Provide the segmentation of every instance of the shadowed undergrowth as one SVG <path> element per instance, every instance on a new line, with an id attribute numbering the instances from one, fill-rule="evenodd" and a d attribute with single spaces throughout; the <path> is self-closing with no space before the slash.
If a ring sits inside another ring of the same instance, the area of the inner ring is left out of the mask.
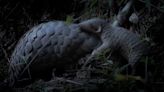
<path id="1" fill-rule="evenodd" d="M 126 62 L 120 63 L 118 61 L 124 61 L 122 57 L 114 58 L 109 54 L 110 50 L 99 55 L 91 65 L 86 68 L 86 70 L 81 70 L 81 67 L 84 62 L 86 58 L 82 58 L 76 66 L 73 66 L 73 69 L 68 71 L 61 76 L 57 76 L 52 73 L 53 77 L 52 80 L 46 82 L 42 80 L 37 81 L 32 84 L 27 86 L 23 88 L 16 88 L 11 90 L 18 92 L 54 92 L 87 92 L 98 91 L 107 92 L 111 91 L 122 92 L 132 91 L 137 92 L 146 91 L 157 92 L 163 90 L 164 84 L 164 57 L 163 59 L 164 51 L 164 46 L 162 30 L 164 30 L 163 14 L 163 10 L 164 2 L 161 0 L 153 3 L 153 0 L 142 0 L 144 1 L 136 4 L 136 11 L 142 8 L 148 12 L 141 13 L 140 12 L 141 21 L 139 21 L 140 24 L 134 26 L 140 29 L 145 30 L 143 31 L 137 30 L 136 33 L 141 34 L 145 39 L 149 41 L 151 49 L 149 55 L 142 58 L 136 69 L 136 73 L 132 76 L 129 72 L 130 69 L 126 66 Z M 33 26 L 40 23 L 51 20 L 65 20 L 69 23 L 75 22 L 79 22 L 86 19 L 94 17 L 101 17 L 107 19 L 112 18 L 119 10 L 118 6 L 124 5 L 126 0 L 116 0 L 116 3 L 112 0 L 76 0 L 65 1 L 65 0 L 58 0 L 54 1 L 50 0 L 42 0 L 44 1 L 36 0 L 27 0 L 23 1 L 19 0 L 15 1 L 11 0 L 9 3 L 9 0 L 0 0 L 0 82 L 7 78 L 8 65 L 8 61 L 13 50 L 16 44 L 22 35 L 29 29 Z M 158 19 L 155 21 L 145 21 L 152 17 Z M 144 14 L 149 17 L 143 17 Z M 124 25 L 132 25 L 128 23 Z M 64 1 L 67 4 L 61 3 Z M 124 26 L 128 28 L 130 26 Z M 149 11 L 154 11 L 150 13 Z"/>

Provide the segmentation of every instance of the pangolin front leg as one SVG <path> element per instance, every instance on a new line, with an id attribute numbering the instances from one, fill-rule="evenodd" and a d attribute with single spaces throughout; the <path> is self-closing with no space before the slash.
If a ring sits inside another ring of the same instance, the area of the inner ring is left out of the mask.
<path id="1" fill-rule="evenodd" d="M 109 49 L 110 47 L 110 41 L 109 43 L 103 42 L 103 44 L 96 49 L 94 50 L 93 51 L 86 61 L 82 67 L 83 70 L 89 63 L 91 63 L 94 58 L 95 58 L 103 52 Z"/>

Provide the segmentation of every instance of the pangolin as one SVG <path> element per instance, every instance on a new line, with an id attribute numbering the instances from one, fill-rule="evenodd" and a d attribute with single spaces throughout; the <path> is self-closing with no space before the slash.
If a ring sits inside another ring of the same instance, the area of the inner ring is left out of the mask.
<path id="1" fill-rule="evenodd" d="M 148 52 L 149 46 L 148 48 L 148 43 L 146 41 L 142 40 L 142 38 L 138 35 L 129 30 L 122 27 L 110 25 L 113 23 L 108 23 L 104 22 L 105 20 L 97 18 L 93 18 L 93 19 L 88 20 L 81 23 L 79 24 L 82 25 L 81 29 L 86 30 L 94 34 L 96 33 L 101 40 L 102 42 L 102 44 L 92 52 L 90 57 L 88 61 L 86 62 L 84 66 L 87 64 L 88 64 L 89 60 L 95 57 L 99 54 L 105 50 L 110 49 L 111 52 L 118 51 L 129 63 L 128 65 L 134 66 L 136 62 L 140 60 L 141 56 L 146 55 Z M 100 23 L 97 23 L 98 22 Z"/>
<path id="2" fill-rule="evenodd" d="M 39 25 L 34 27 L 25 34 L 20 40 L 16 46 L 13 52 L 10 60 L 9 71 L 9 80 L 10 86 L 13 86 L 19 81 L 26 79 L 44 78 L 47 75 L 52 74 L 52 69 L 55 68 L 60 70 L 61 69 L 68 65 L 76 63 L 78 59 L 82 57 L 88 53 L 90 53 L 101 44 L 101 40 L 94 35 L 88 32 L 85 32 L 85 30 L 81 31 L 79 24 L 71 24 L 69 25 L 62 21 L 53 21 L 49 22 L 40 24 Z"/>
<path id="3" fill-rule="evenodd" d="M 21 80 L 23 75 L 25 75 L 25 70 L 28 76 L 29 74 L 31 78 L 40 78 L 44 77 L 47 73 L 52 71 L 53 68 L 59 69 L 65 67 L 65 65 L 70 65 L 68 64 L 76 63 L 79 58 L 87 54 L 92 52 L 91 56 L 94 56 L 109 48 L 114 51 L 119 49 L 119 50 L 121 54 L 129 63 L 133 64 L 138 61 L 141 56 L 143 55 L 145 47 L 144 42 L 137 35 L 126 29 L 121 27 L 116 27 L 112 26 L 103 19 L 97 18 L 93 18 L 78 24 L 74 24 L 68 25 L 61 21 L 57 21 L 53 22 L 43 23 L 33 28 L 24 35 L 18 43 L 11 57 L 11 60 L 9 69 L 9 73 L 10 77 L 9 77 L 11 85 L 14 85 L 15 81 Z"/>

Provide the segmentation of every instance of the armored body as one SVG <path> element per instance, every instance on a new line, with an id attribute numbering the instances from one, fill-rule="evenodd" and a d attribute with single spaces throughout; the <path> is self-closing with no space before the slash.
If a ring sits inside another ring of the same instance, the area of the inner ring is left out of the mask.
<path id="1" fill-rule="evenodd" d="M 87 54 L 88 53 L 92 53 L 90 52 L 101 44 L 101 40 L 92 34 L 85 32 L 81 31 L 81 30 L 78 24 L 73 24 L 69 25 L 62 21 L 51 21 L 53 22 L 43 23 L 34 27 L 23 36 L 18 43 L 11 57 L 9 69 L 10 83 L 12 85 L 17 81 L 24 79 L 25 74 L 27 78 L 31 79 L 40 78 L 44 78 L 48 73 L 52 73 L 52 68 L 59 69 L 64 68 L 66 64 L 67 65 L 71 64 L 76 63 L 79 58 Z"/>

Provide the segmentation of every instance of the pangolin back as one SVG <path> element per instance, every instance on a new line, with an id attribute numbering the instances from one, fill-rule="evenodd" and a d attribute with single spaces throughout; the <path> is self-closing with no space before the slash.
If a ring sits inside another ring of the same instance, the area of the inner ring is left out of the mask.
<path id="1" fill-rule="evenodd" d="M 93 35 L 85 32 L 82 32 L 78 24 L 74 24 L 68 25 L 61 21 L 52 21 L 47 23 L 43 23 L 39 25 L 34 27 L 23 36 L 18 43 L 11 57 L 9 69 L 9 75 L 10 85 L 13 86 L 15 82 L 17 82 L 23 79 L 25 79 L 24 76 L 27 75 L 27 78 L 31 79 L 36 78 L 40 78 L 45 77 L 46 73 L 51 72 L 53 68 L 63 68 L 66 64 L 76 63 L 79 58 L 85 55 L 90 52 L 97 47 L 101 43 L 100 39 L 99 39 Z"/>

